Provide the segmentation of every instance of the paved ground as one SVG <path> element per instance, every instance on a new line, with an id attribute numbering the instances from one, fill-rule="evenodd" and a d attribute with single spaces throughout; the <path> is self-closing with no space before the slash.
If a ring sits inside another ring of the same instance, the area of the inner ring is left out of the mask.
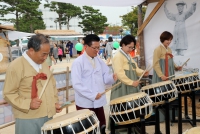
<path id="1" fill-rule="evenodd" d="M 71 63 L 66 63 L 65 59 L 64 58 L 62 63 L 58 62 L 58 64 L 51 66 L 56 70 L 54 70 L 55 72 L 67 70 L 66 69 L 67 66 L 71 67 Z M 14 134 L 15 125 L 11 125 L 11 126 L 4 128 L 0 130 L 0 134 Z M 108 121 L 109 105 L 110 96 L 110 92 L 107 92 L 106 94 L 108 103 L 107 104 L 104 108 L 106 116 L 107 121 Z M 174 123 L 173 126 L 170 126 L 170 133 L 173 134 L 178 134 L 178 124 L 176 123 Z M 146 128 L 146 132 L 149 134 L 154 134 L 154 126 L 147 126 Z M 187 130 L 188 129 L 192 128 L 192 126 L 188 123 L 183 123 L 183 132 Z M 165 123 L 160 123 L 160 127 L 163 134 L 165 134 Z M 69 107 L 69 112 L 72 112 L 76 110 L 75 107 L 75 105 L 73 105 Z M 62 109 L 64 110 L 60 113 L 55 115 L 54 118 L 55 118 L 61 115 L 65 114 L 65 109 Z M 200 123 L 197 123 L 197 126 L 200 126 Z M 74 59 L 72 59 L 71 61 L 72 63 Z M 106 132 L 109 133 L 108 129 Z"/>

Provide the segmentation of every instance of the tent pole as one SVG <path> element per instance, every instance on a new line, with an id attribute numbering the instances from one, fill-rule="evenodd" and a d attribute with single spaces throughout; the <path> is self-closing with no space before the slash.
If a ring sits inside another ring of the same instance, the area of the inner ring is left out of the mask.
<path id="1" fill-rule="evenodd" d="M 138 36 L 138 40 L 140 48 L 140 67 L 143 69 L 145 69 L 145 60 L 144 45 L 144 41 L 143 30 Z M 138 28 L 140 28 L 143 22 L 142 15 L 142 4 L 140 5 L 138 5 Z"/>

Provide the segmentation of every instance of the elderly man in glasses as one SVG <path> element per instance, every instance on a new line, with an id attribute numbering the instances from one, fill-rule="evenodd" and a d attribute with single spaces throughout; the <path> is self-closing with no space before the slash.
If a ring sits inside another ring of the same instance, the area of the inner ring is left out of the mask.
<path id="1" fill-rule="evenodd" d="M 86 36 L 84 41 L 85 49 L 84 53 L 75 60 L 72 65 L 71 73 L 72 81 L 72 85 L 75 91 L 75 101 L 77 110 L 84 109 L 89 109 L 95 112 L 96 115 L 100 122 L 101 134 L 105 134 L 106 121 L 105 118 L 103 106 L 106 104 L 106 98 L 105 94 L 100 94 L 105 91 L 105 84 L 112 84 L 117 80 L 117 76 L 114 74 L 110 73 L 110 69 L 109 68 L 99 56 L 97 56 L 100 46 L 100 39 L 97 35 L 91 34 Z"/>

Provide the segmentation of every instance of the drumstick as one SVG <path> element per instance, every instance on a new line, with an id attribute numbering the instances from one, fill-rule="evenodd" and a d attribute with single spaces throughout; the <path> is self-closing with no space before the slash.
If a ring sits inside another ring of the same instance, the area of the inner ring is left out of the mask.
<path id="1" fill-rule="evenodd" d="M 150 66 L 151 65 L 149 65 L 140 77 L 138 81 L 140 81 L 143 76 L 147 71 Z"/>
<path id="2" fill-rule="evenodd" d="M 147 70 L 149 72 L 152 68 L 153 70 L 153 65 L 151 68 Z"/>
<path id="3" fill-rule="evenodd" d="M 170 78 L 175 76 L 176 75 L 172 75 L 168 77 L 165 78 Z"/>
<path id="4" fill-rule="evenodd" d="M 65 102 L 61 105 L 60 109 L 61 108 L 62 109 L 66 107 L 68 107 L 66 106 L 71 104 L 71 102 L 69 101 Z"/>
<path id="5" fill-rule="evenodd" d="M 186 62 L 185 61 L 181 67 L 182 67 L 191 59 L 189 58 Z"/>
<path id="6" fill-rule="evenodd" d="M 54 68 L 53 70 L 52 68 L 51 73 L 49 77 L 46 81 L 44 86 L 43 87 L 39 97 L 40 100 L 44 92 L 49 81 L 53 75 L 53 72 Z"/>
<path id="7" fill-rule="evenodd" d="M 102 95 L 111 90 L 115 87 L 121 84 L 121 82 L 118 82 L 118 83 L 114 85 L 110 88 L 106 89 L 103 93 L 100 94 Z"/>

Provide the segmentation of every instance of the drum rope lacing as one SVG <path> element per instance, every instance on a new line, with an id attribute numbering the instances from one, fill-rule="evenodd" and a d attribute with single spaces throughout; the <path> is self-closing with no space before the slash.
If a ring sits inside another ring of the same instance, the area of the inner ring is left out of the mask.
<path id="1" fill-rule="evenodd" d="M 91 121 L 90 120 L 88 116 L 87 117 L 88 120 L 92 126 L 93 132 L 94 133 L 95 128 Z"/>
<path id="2" fill-rule="evenodd" d="M 149 113 L 153 112 L 152 111 L 152 100 L 149 98 L 151 97 L 145 96 L 144 96 L 140 98 L 139 96 L 137 100 L 132 99 L 134 98 L 131 99 L 133 106 L 131 106 L 129 101 L 126 100 L 126 103 L 125 108 L 122 103 L 124 102 L 120 102 L 120 108 L 117 107 L 117 104 L 111 106 L 110 115 L 111 115 L 111 114 L 115 116 L 115 119 L 113 116 L 110 116 L 113 120 L 115 123 L 120 122 L 117 116 L 117 112 L 118 114 L 121 118 L 124 123 L 124 120 L 121 113 L 120 113 L 123 109 L 123 113 L 124 111 L 129 121 L 133 122 L 132 120 L 136 119 L 137 118 L 135 112 L 134 107 L 135 109 L 135 106 L 139 107 L 140 113 L 141 115 L 142 113 L 142 108 L 140 106 L 141 102 L 145 107 L 145 115 L 149 115 L 147 113 L 147 108 L 149 109 Z M 131 119 L 130 118 L 127 111 L 128 111 L 128 104 L 131 109 L 133 113 L 134 117 L 135 118 Z"/>
<path id="3" fill-rule="evenodd" d="M 53 129 L 51 125 L 51 134 L 53 134 Z"/>
<path id="4" fill-rule="evenodd" d="M 73 134 L 75 134 L 75 131 L 72 126 L 72 122 L 70 121 L 71 128 L 73 132 Z"/>
<path id="5" fill-rule="evenodd" d="M 99 132 L 100 130 L 100 128 L 98 127 L 100 123 L 95 113 L 94 114 L 94 111 L 92 116 L 95 120 L 98 125 L 97 128 L 96 132 Z"/>
<path id="6" fill-rule="evenodd" d="M 79 121 L 84 130 L 84 132 L 88 134 L 87 130 L 85 128 L 80 118 L 78 118 Z M 86 115 L 85 114 L 85 116 L 86 116 Z"/>
<path id="7" fill-rule="evenodd" d="M 62 128 L 62 124 L 60 122 L 59 126 L 61 131 L 61 134 L 64 134 Z"/>

